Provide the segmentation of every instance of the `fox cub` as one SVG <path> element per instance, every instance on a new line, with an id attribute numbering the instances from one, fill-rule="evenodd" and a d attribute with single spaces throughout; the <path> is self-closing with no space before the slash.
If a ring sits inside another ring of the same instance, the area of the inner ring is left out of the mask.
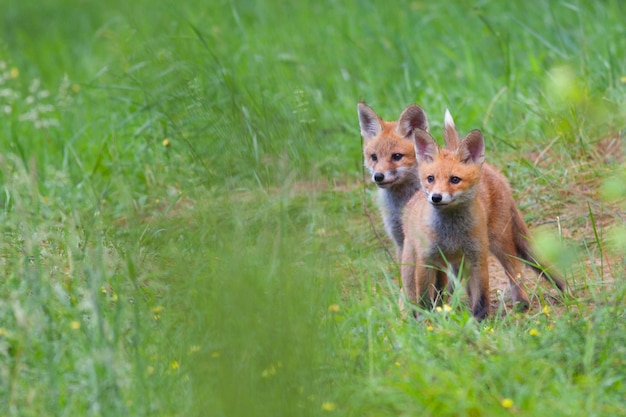
<path id="1" fill-rule="evenodd" d="M 529 298 L 519 281 L 521 274 L 520 258 L 527 261 L 536 270 L 541 273 L 546 272 L 538 267 L 527 240 L 529 233 L 520 213 L 515 204 L 507 180 L 496 169 L 484 162 L 485 145 L 482 133 L 474 129 L 461 141 L 450 114 L 446 111 L 444 133 L 446 148 L 439 147 L 429 133 L 418 128 L 413 132 L 418 174 L 423 192 L 419 192 L 408 202 L 404 216 L 405 240 L 402 258 L 402 279 L 406 294 L 410 301 L 419 302 L 425 307 L 431 307 L 448 285 L 447 266 L 451 266 L 455 274 L 461 269 L 469 273 L 468 290 L 471 310 L 476 318 L 483 318 L 489 313 L 489 281 L 487 259 L 490 250 L 503 266 L 511 285 L 513 300 L 526 310 L 529 305 Z M 552 272 L 543 275 L 561 291 L 565 291 L 565 281 Z"/>
<path id="2" fill-rule="evenodd" d="M 402 224 L 402 213 L 406 204 L 419 188 L 419 184 L 413 139 L 413 133 L 415 129 L 428 130 L 428 122 L 425 112 L 417 105 L 411 105 L 405 108 L 398 120 L 389 122 L 385 121 L 376 114 L 373 109 L 361 101 L 358 108 L 361 135 L 363 139 L 363 150 L 365 167 L 369 170 L 372 180 L 379 187 L 379 204 L 386 230 L 395 243 L 399 261 L 405 239 Z"/>
<path id="3" fill-rule="evenodd" d="M 402 275 L 403 284 L 411 301 L 419 301 L 423 307 L 431 307 L 447 286 L 447 264 L 457 271 L 462 266 L 469 271 L 468 292 L 471 308 L 475 317 L 484 318 L 489 311 L 489 289 L 488 260 L 489 240 L 487 225 L 487 211 L 481 195 L 485 190 L 481 190 L 481 173 L 484 160 L 484 141 L 481 132 L 476 130 L 470 132 L 454 151 L 440 148 L 428 133 L 422 130 L 414 132 L 415 148 L 419 178 L 424 192 L 416 193 L 408 204 L 404 219 L 406 231 L 402 265 L 414 265 L 412 276 Z M 409 268 L 403 268 L 403 272 L 411 272 Z"/>

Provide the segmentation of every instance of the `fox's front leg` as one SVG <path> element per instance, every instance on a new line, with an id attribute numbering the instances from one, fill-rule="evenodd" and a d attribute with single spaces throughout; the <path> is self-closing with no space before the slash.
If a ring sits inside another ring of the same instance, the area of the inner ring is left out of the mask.
<path id="1" fill-rule="evenodd" d="M 448 275 L 445 271 L 441 270 L 435 270 L 435 289 L 434 294 L 435 304 L 438 306 L 442 306 L 443 304 L 447 289 L 449 285 L 449 280 Z"/>
<path id="2" fill-rule="evenodd" d="M 416 252 L 411 242 L 405 241 L 402 251 L 401 258 L 401 277 L 404 293 L 410 304 L 411 303 L 416 303 L 417 301 L 416 289 L 415 272 Z"/>
<path id="3" fill-rule="evenodd" d="M 474 317 L 479 320 L 485 318 L 489 312 L 490 307 L 489 294 L 489 276 L 487 258 L 487 252 L 480 254 L 478 260 L 472 263 L 470 277 L 468 283 L 468 293 L 470 301 L 470 304 Z"/>
<path id="4" fill-rule="evenodd" d="M 423 308 L 428 310 L 433 308 L 436 302 L 435 298 L 437 293 L 437 270 L 431 267 L 425 265 L 419 260 L 415 267 L 415 276 L 416 288 L 419 305 Z"/>

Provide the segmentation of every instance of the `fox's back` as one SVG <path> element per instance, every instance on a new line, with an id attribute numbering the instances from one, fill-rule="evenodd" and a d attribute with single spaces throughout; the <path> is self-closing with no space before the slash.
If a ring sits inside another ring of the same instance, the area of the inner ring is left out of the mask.
<path id="1" fill-rule="evenodd" d="M 498 237 L 511 235 L 514 222 L 514 218 L 518 210 L 512 196 L 512 192 L 508 181 L 503 174 L 494 167 L 485 163 L 483 167 L 479 193 L 478 196 L 487 213 L 487 219 L 490 237 L 492 241 L 501 241 Z M 523 226 L 523 230 L 516 231 L 527 235 L 528 233 L 524 223 L 520 225 L 515 224 L 518 228 Z"/>

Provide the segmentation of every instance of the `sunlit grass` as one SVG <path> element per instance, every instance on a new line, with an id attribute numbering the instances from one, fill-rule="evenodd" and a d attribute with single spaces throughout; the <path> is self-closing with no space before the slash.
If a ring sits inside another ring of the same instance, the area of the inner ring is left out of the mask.
<path id="1" fill-rule="evenodd" d="M 470 7 L 465 2 L 380 4 L 351 1 L 335 3 L 147 2 L 87 4 L 63 0 L 51 3 L 24 1 L 7 7 L 1 18 L 0 79 L 0 266 L 0 415 L 39 415 L 324 415 L 626 415 L 624 315 L 623 133 L 625 64 L 622 3 L 486 2 Z M 546 255 L 564 270 L 572 295 L 560 303 L 527 279 L 538 295 L 529 314 L 499 311 L 480 324 L 473 320 L 461 293 L 413 321 L 398 307 L 399 279 L 374 203 L 374 188 L 363 180 L 356 102 L 363 98 L 392 121 L 408 103 L 417 102 L 427 110 L 434 136 L 440 137 L 444 108 L 450 108 L 461 131 L 482 128 L 487 141 L 487 159 L 507 174 L 523 212 Z"/>

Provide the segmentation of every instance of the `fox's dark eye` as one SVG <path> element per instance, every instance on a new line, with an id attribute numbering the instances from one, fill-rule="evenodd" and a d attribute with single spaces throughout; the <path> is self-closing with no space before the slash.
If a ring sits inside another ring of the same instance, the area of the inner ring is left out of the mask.
<path id="1" fill-rule="evenodd" d="M 433 175 L 429 175 L 428 177 L 427 175 L 427 181 L 430 183 L 434 182 L 435 178 Z"/>
<path id="2" fill-rule="evenodd" d="M 456 176 L 452 176 L 450 179 L 450 182 L 453 184 L 459 184 L 461 182 L 461 178 L 460 178 Z"/>
<path id="3" fill-rule="evenodd" d="M 374 153 L 375 154 L 371 154 L 371 157 L 372 161 L 376 162 L 378 159 L 377 155 Z"/>
<path id="4" fill-rule="evenodd" d="M 400 161 L 404 156 L 403 154 L 399 153 L 396 153 L 392 154 L 392 160 L 395 161 Z"/>

